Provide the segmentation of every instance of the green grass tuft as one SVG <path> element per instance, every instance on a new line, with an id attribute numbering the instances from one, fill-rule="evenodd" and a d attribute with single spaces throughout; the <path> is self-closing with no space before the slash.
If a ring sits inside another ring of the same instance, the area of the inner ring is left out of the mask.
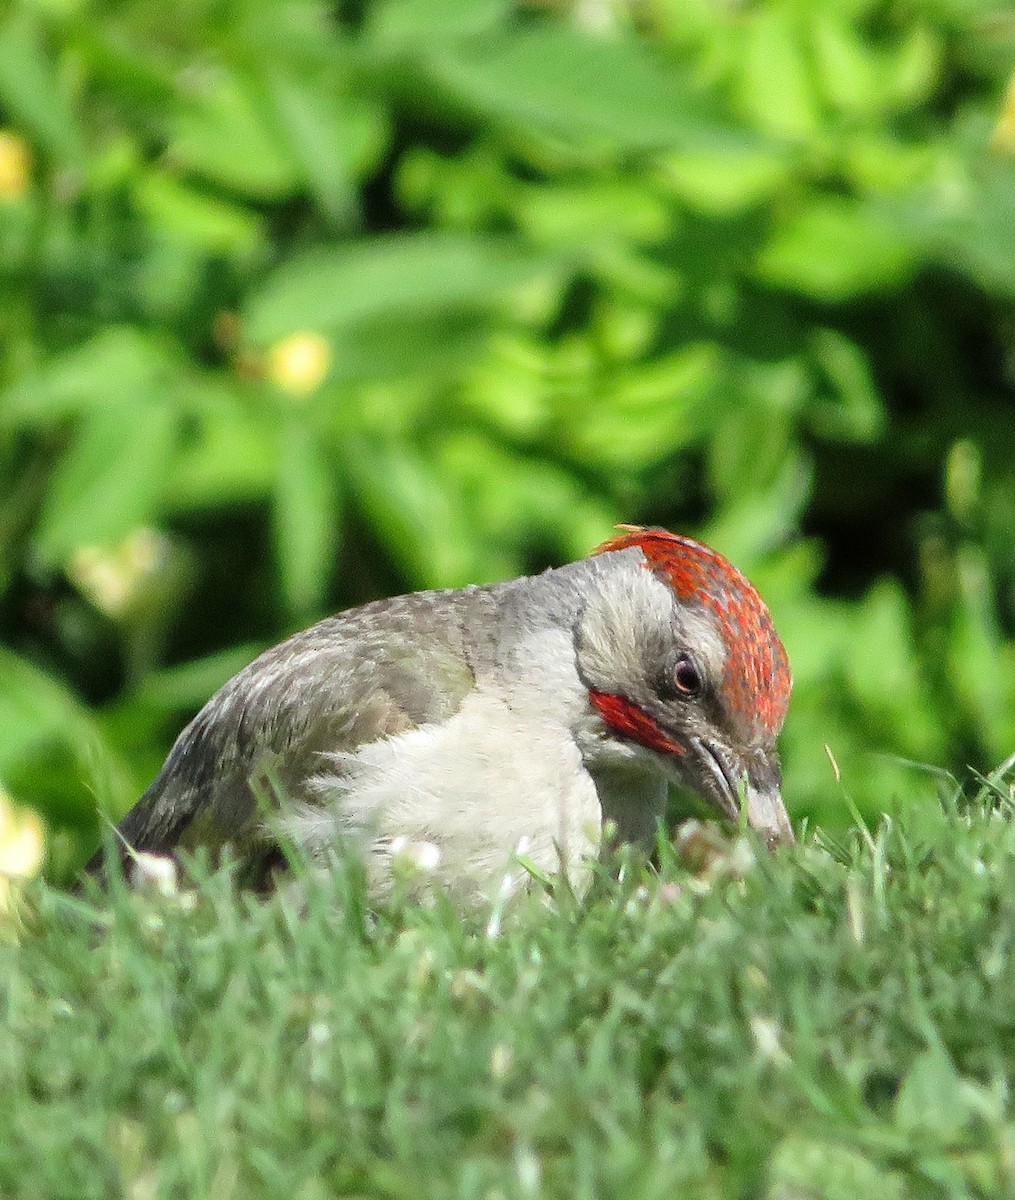
<path id="1" fill-rule="evenodd" d="M 975 801 L 929 804 L 833 843 L 815 837 L 787 854 L 746 853 L 744 844 L 696 856 L 692 874 L 669 852 L 657 872 L 631 865 L 618 883 L 603 877 L 586 903 L 535 894 L 490 937 L 482 917 L 460 918 L 446 904 L 399 902 L 372 912 L 354 869 L 306 886 L 305 903 L 237 894 L 226 869 L 205 876 L 194 893 L 167 899 L 123 892 L 76 901 L 40 883 L 27 896 L 33 914 L 19 946 L 0 946 L 0 1195 L 106 1200 L 110 1197 L 366 1197 L 719 1198 L 863 1200 L 1012 1195 L 1015 1128 L 1008 1082 L 1015 1067 L 1015 829 L 1009 819 L 1008 790 L 995 778 Z"/>

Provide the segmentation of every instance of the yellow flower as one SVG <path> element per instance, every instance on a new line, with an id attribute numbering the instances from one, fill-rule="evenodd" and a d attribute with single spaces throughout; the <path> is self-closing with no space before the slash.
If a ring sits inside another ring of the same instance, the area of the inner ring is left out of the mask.
<path id="1" fill-rule="evenodd" d="M 312 332 L 300 332 L 292 335 L 274 344 L 268 351 L 266 363 L 266 375 L 283 390 L 297 397 L 307 396 L 318 388 L 327 376 L 331 367 L 333 355 L 331 344 L 322 335 Z"/>
<path id="2" fill-rule="evenodd" d="M 44 856 L 44 832 L 42 822 L 36 813 L 30 810 L 17 808 L 5 790 L 0 786 L 0 925 L 7 916 L 15 918 L 21 884 L 40 870 Z"/>
<path id="3" fill-rule="evenodd" d="M 28 878 L 37 873 L 42 863 L 44 851 L 44 836 L 42 823 L 35 811 L 17 808 L 6 791 L 0 788 L 0 875 L 15 878 Z"/>
<path id="4" fill-rule="evenodd" d="M 1001 113 L 992 134 L 991 143 L 993 149 L 999 153 L 1015 154 L 1015 73 L 1009 82 L 1002 105 Z"/>
<path id="5" fill-rule="evenodd" d="M 27 189 L 30 181 L 32 166 L 32 158 L 30 149 L 26 141 L 18 134 L 10 130 L 0 130 L 0 201 L 19 199 Z"/>

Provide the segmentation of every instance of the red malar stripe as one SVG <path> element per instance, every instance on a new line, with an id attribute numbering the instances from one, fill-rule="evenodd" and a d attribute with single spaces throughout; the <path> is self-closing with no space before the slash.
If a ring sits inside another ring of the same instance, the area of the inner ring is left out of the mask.
<path id="1" fill-rule="evenodd" d="M 589 699 L 607 725 L 616 732 L 656 751 L 674 754 L 683 754 L 686 748 L 669 738 L 656 721 L 631 701 L 622 696 L 590 690 Z"/>

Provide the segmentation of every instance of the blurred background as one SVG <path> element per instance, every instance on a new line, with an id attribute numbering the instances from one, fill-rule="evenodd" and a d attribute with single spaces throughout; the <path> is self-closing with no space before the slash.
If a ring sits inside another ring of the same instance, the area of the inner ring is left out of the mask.
<path id="1" fill-rule="evenodd" d="M 68 876 L 98 840 L 99 810 L 118 817 L 151 780 L 177 732 L 216 687 L 265 645 L 335 609 L 399 591 L 500 579 L 587 554 L 620 521 L 663 525 L 710 541 L 753 577 L 770 603 L 793 662 L 796 690 L 782 745 L 790 812 L 833 829 L 927 791 L 934 772 L 990 771 L 1015 749 L 1015 128 L 1015 13 L 1001 0 L 615 0 L 521 3 L 504 0 L 6 0 L 0 29 L 0 868 Z"/>

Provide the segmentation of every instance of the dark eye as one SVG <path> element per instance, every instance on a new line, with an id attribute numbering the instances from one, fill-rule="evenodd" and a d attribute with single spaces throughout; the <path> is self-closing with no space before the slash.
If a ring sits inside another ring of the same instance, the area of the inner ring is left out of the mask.
<path id="1" fill-rule="evenodd" d="M 699 696 L 703 687 L 703 682 L 701 673 L 693 658 L 685 652 L 678 656 L 675 663 L 673 673 L 673 684 L 678 695 L 685 698 L 693 698 Z"/>

